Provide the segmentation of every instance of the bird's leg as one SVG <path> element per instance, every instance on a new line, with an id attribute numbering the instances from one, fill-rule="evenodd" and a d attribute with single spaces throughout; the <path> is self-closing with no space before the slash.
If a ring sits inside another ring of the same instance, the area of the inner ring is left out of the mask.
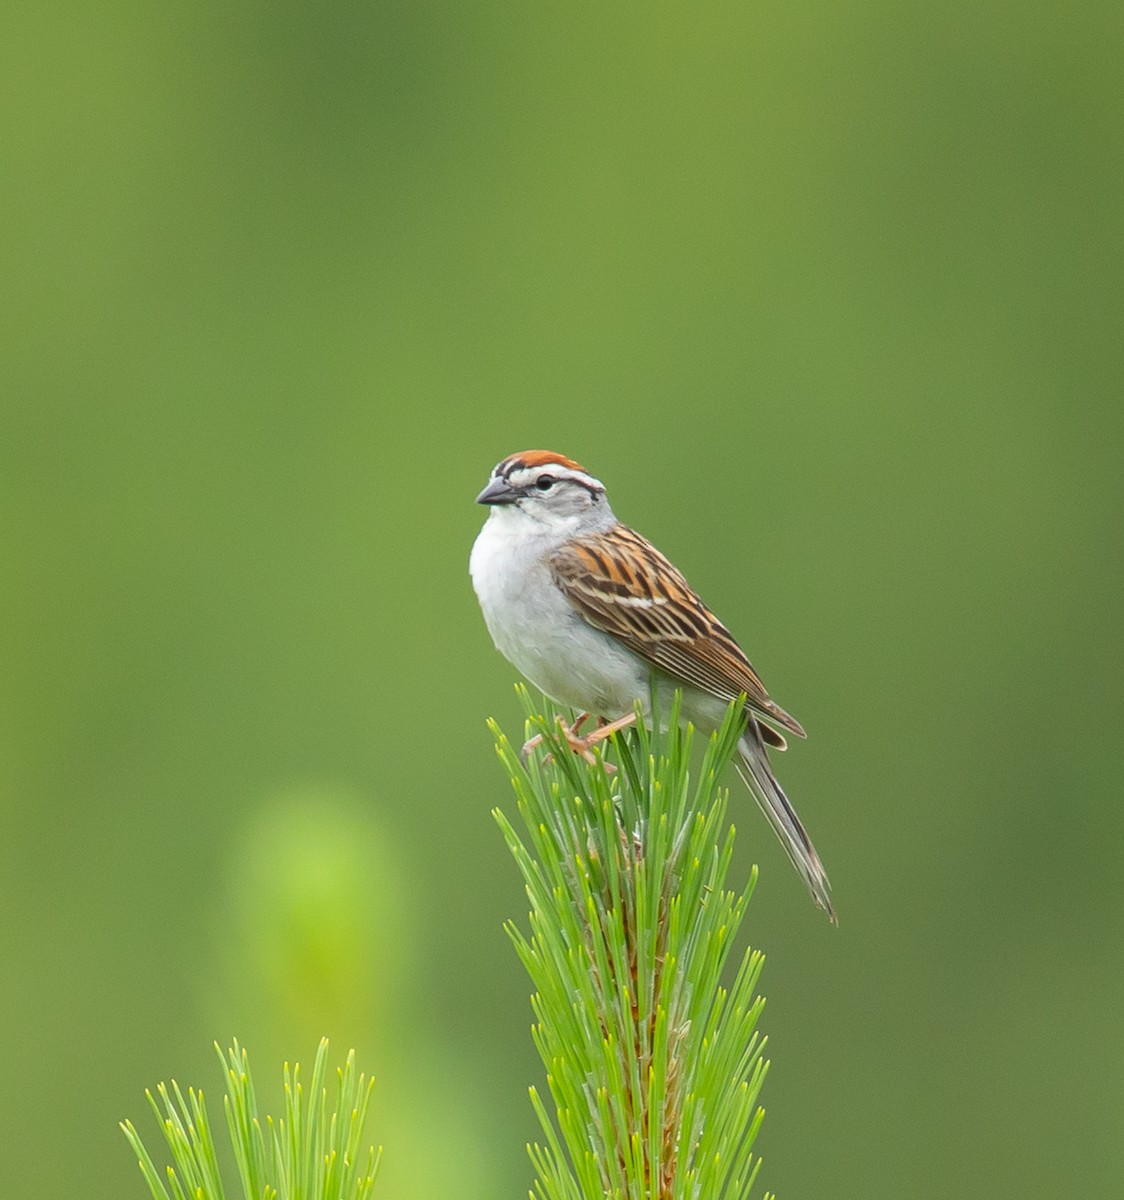
<path id="1" fill-rule="evenodd" d="M 592 733 L 583 738 L 577 739 L 583 743 L 585 748 L 602 740 L 614 733 L 635 723 L 637 719 L 635 709 L 614 721 L 608 722 L 599 721 L 599 728 Z M 574 728 L 575 732 L 578 723 L 576 722 Z"/>
<path id="2" fill-rule="evenodd" d="M 569 734 L 576 737 L 581 726 L 589 719 L 590 715 L 589 711 L 582 711 L 575 719 L 568 729 Z M 598 718 L 599 724 L 603 718 Z M 564 728 L 564 723 L 560 722 Z"/>

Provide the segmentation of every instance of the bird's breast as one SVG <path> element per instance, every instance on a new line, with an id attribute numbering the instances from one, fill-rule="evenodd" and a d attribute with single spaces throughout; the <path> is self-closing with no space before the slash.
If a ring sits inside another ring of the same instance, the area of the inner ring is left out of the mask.
<path id="1" fill-rule="evenodd" d="M 538 688 L 562 704 L 614 717 L 629 710 L 636 699 L 646 696 L 649 672 L 640 659 L 615 639 L 589 625 L 570 604 L 556 584 L 546 560 L 549 549 L 506 537 L 493 520 L 487 521 L 473 548 L 469 570 L 490 633 L 497 648 Z"/>

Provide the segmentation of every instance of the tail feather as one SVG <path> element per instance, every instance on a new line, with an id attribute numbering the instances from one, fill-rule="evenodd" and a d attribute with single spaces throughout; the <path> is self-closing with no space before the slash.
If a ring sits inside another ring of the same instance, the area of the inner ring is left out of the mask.
<path id="1" fill-rule="evenodd" d="M 737 766 L 740 775 L 769 822 L 817 906 L 824 910 L 833 924 L 837 924 L 837 917 L 830 898 L 830 883 L 817 853 L 798 816 L 771 770 L 760 728 L 752 719 L 738 746 L 741 761 Z"/>

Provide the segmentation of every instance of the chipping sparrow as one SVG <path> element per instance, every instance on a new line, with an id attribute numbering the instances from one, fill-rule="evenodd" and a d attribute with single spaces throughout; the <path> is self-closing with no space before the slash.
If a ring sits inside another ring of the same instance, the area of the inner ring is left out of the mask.
<path id="1" fill-rule="evenodd" d="M 669 711 L 673 689 L 682 689 L 681 716 L 706 732 L 718 727 L 730 702 L 745 692 L 747 727 L 739 743 L 739 773 L 773 828 L 815 901 L 835 921 L 828 878 L 808 835 L 771 770 L 765 746 L 785 749 L 786 739 L 776 726 L 803 738 L 801 725 L 770 699 L 758 675 L 734 639 L 689 586 L 682 574 L 644 538 L 617 520 L 606 499 L 604 485 L 573 460 L 548 451 L 531 450 L 501 460 L 477 500 L 491 511 L 472 549 L 469 572 L 494 644 L 533 684 L 556 701 L 583 711 L 568 737 L 573 748 L 591 758 L 589 745 L 632 721 L 637 700 L 649 714 L 654 677 L 661 711 Z M 577 726 L 587 713 L 619 718 L 583 739 L 576 736 Z"/>

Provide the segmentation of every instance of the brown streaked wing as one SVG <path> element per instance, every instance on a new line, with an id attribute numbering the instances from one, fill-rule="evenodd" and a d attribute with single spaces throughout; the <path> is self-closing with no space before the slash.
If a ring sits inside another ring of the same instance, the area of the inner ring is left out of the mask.
<path id="1" fill-rule="evenodd" d="M 552 555 L 550 561 L 555 580 L 572 605 L 587 622 L 614 637 L 649 662 L 677 678 L 727 701 L 746 692 L 748 709 L 799 736 L 806 736 L 799 723 L 770 699 L 759 676 L 730 633 L 699 598 L 680 572 L 656 549 L 632 529 L 619 524 L 607 532 L 571 542 Z"/>

